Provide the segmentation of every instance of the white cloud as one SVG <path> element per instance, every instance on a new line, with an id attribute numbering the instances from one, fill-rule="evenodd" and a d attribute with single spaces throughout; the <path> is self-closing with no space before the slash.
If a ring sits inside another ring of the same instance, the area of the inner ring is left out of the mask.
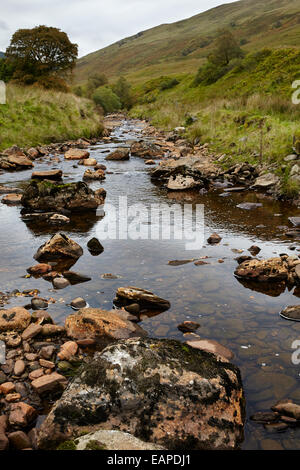
<path id="1" fill-rule="evenodd" d="M 89 0 L 11 0 L 1 6 L 0 35 L 0 50 L 5 50 L 13 33 L 20 28 L 30 28 L 42 24 L 57 27 L 68 33 L 71 40 L 79 45 L 79 52 L 80 56 L 99 49 L 128 36 L 163 23 L 169 23 L 189 17 L 221 4 L 233 2 L 230 0 L 150 0 Z"/>

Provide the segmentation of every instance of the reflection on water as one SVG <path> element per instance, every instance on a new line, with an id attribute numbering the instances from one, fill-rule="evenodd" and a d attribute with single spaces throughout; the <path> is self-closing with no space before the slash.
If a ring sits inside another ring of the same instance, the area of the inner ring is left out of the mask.
<path id="1" fill-rule="evenodd" d="M 300 323 L 287 322 L 278 315 L 279 311 L 286 306 L 296 304 L 300 289 L 290 291 L 283 286 L 267 285 L 254 285 L 237 280 L 233 274 L 237 264 L 234 258 L 238 256 L 232 249 L 243 250 L 242 255 L 249 255 L 248 248 L 254 244 L 261 248 L 258 258 L 264 258 L 278 255 L 282 253 L 298 254 L 290 249 L 299 246 L 284 235 L 289 224 L 288 217 L 297 215 L 295 208 L 254 194 L 232 193 L 226 197 L 221 197 L 222 189 L 203 195 L 196 192 L 182 193 L 169 193 L 159 185 L 151 183 L 148 168 L 142 159 L 133 157 L 127 162 L 104 161 L 105 156 L 114 148 L 131 140 L 141 138 L 136 123 L 128 122 L 114 132 L 118 141 L 92 146 L 91 156 L 107 166 L 109 171 L 104 182 L 90 184 L 93 189 L 104 187 L 107 191 L 107 203 L 116 204 L 120 195 L 127 195 L 129 205 L 140 201 L 147 206 L 156 202 L 200 203 L 205 205 L 205 239 L 214 231 L 222 236 L 222 244 L 214 246 L 208 245 L 197 251 L 185 251 L 185 240 L 158 241 L 108 240 L 103 241 L 104 251 L 99 257 L 92 257 L 86 246 L 88 240 L 97 234 L 97 229 L 106 220 L 93 214 L 72 216 L 71 223 L 63 227 L 64 231 L 83 247 L 85 253 L 71 270 L 90 276 L 93 280 L 59 291 L 52 290 L 52 284 L 42 279 L 24 279 L 27 268 L 34 264 L 33 256 L 37 250 L 56 230 L 53 226 L 22 221 L 19 208 L 0 205 L 0 223 L 1 263 L 0 267 L 1 291 L 40 289 L 42 297 L 53 297 L 57 302 L 49 307 L 49 312 L 60 324 L 71 311 L 67 305 L 75 297 L 84 296 L 92 307 L 112 308 L 117 287 L 131 285 L 150 290 L 171 302 L 170 310 L 143 321 L 142 325 L 152 336 L 185 339 L 176 326 L 184 320 L 198 321 L 201 325 L 198 333 L 201 337 L 214 339 L 231 349 L 235 355 L 234 362 L 241 368 L 246 394 L 248 416 L 259 410 L 268 410 L 278 398 L 290 398 L 300 402 L 299 374 L 300 369 L 291 362 L 292 342 L 300 337 Z M 300 429 L 290 429 L 284 433 L 271 435 L 260 425 L 247 421 L 244 448 L 257 449 L 263 439 L 275 439 L 286 449 L 299 449 Z M 81 180 L 85 168 L 66 161 L 60 156 L 60 163 L 55 162 L 55 167 L 63 169 L 66 182 Z M 14 186 L 30 178 L 30 171 L 0 175 L 0 184 L 8 183 Z M 167 265 L 170 260 L 196 259 L 208 255 L 207 265 L 197 266 L 192 263 L 179 266 Z M 243 202 L 261 202 L 264 206 L 249 212 L 235 207 Z M 52 169 L 51 157 L 47 157 L 36 164 L 36 170 Z M 13 298 L 10 303 L 25 303 L 23 298 Z M 117 276 L 103 278 L 103 273 L 110 273 Z M 224 263 L 217 262 L 222 258 Z"/>

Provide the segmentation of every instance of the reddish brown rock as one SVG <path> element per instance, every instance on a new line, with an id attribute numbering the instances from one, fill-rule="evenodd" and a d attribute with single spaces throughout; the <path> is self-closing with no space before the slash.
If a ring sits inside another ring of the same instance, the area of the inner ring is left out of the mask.
<path id="1" fill-rule="evenodd" d="M 12 393 L 7 395 L 6 394 L 5 400 L 9 403 L 11 403 L 19 401 L 21 398 L 21 394 L 19 393 Z"/>
<path id="2" fill-rule="evenodd" d="M 45 375 L 33 381 L 32 384 L 33 389 L 39 394 L 43 394 L 49 392 L 51 392 L 64 389 L 66 387 L 67 383 L 67 379 L 63 376 L 55 372 L 52 373 L 48 375 Z"/>
<path id="3" fill-rule="evenodd" d="M 22 339 L 26 341 L 33 338 L 39 334 L 42 330 L 42 325 L 34 323 L 32 323 L 23 331 L 22 335 Z"/>
<path id="4" fill-rule="evenodd" d="M 14 367 L 14 374 L 18 376 L 22 375 L 25 370 L 26 366 L 24 361 L 20 359 L 16 361 Z"/>
<path id="5" fill-rule="evenodd" d="M 36 275 L 44 275 L 52 271 L 52 269 L 53 269 L 51 265 L 43 263 L 41 263 L 27 269 L 27 271 L 29 274 Z"/>
<path id="6" fill-rule="evenodd" d="M 39 378 L 44 375 L 44 369 L 42 368 L 38 369 L 37 369 L 29 373 L 29 379 L 32 381 Z"/>
<path id="7" fill-rule="evenodd" d="M 9 422 L 12 426 L 27 427 L 37 416 L 37 411 L 31 406 L 23 402 L 18 402 L 20 403 L 12 404 L 11 407 L 9 417 Z"/>
<path id="8" fill-rule="evenodd" d="M 69 360 L 74 356 L 75 356 L 78 350 L 78 346 L 76 342 L 72 341 L 68 341 L 62 345 L 59 353 L 58 354 L 58 358 L 61 360 Z"/>
<path id="9" fill-rule="evenodd" d="M 13 382 L 6 382 L 0 385 L 0 393 L 6 395 L 13 392 L 15 390 L 15 386 Z"/>
<path id="10" fill-rule="evenodd" d="M 100 309 L 89 308 L 85 308 L 71 315 L 66 318 L 65 325 L 67 336 L 76 340 L 89 339 L 93 339 L 105 346 L 113 341 L 120 339 L 124 339 L 136 336 L 145 336 L 146 332 L 139 326 L 131 322 L 122 319 L 113 311 L 108 311 Z"/>
<path id="11" fill-rule="evenodd" d="M 46 359 L 41 359 L 40 358 L 39 363 L 42 367 L 49 369 L 51 369 L 55 368 L 55 364 L 51 361 L 45 360 Z"/>

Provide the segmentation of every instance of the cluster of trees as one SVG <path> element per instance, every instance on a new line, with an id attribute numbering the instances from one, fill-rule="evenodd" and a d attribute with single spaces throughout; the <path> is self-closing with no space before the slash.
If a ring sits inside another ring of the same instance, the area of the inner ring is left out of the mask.
<path id="1" fill-rule="evenodd" d="M 38 26 L 32 29 L 20 29 L 15 32 L 5 53 L 0 59 L 0 80 L 7 82 L 11 80 L 23 85 L 36 85 L 62 91 L 69 91 L 68 83 L 76 63 L 78 52 L 78 45 L 72 43 L 66 34 L 57 28 L 44 26 Z M 133 96 L 130 84 L 122 77 L 115 83 L 109 86 L 107 77 L 103 74 L 93 74 L 84 86 L 77 86 L 74 90 L 77 95 L 93 99 L 97 105 L 101 106 L 105 113 L 117 111 L 121 109 L 130 109 L 133 104 Z"/>
<path id="2" fill-rule="evenodd" d="M 0 79 L 7 81 L 12 80 L 21 84 L 30 85 L 36 84 L 44 86 L 46 88 L 54 88 L 67 91 L 67 79 L 70 75 L 76 63 L 78 52 L 78 46 L 70 41 L 67 34 L 56 28 L 44 26 L 38 26 L 32 29 L 20 29 L 14 33 L 5 54 L 5 58 L 1 59 L 0 70 Z"/>
<path id="3" fill-rule="evenodd" d="M 92 74 L 85 85 L 77 86 L 74 90 L 77 95 L 93 99 L 96 104 L 102 107 L 103 111 L 106 113 L 116 112 L 122 109 L 130 109 L 134 103 L 134 97 L 131 86 L 125 78 L 126 77 L 120 77 L 116 83 L 109 85 L 107 77 L 103 74 Z"/>
<path id="4" fill-rule="evenodd" d="M 223 76 L 237 64 L 235 63 L 244 57 L 244 52 L 231 32 L 225 29 L 220 31 L 215 43 L 215 47 L 207 58 L 207 62 L 202 66 L 199 69 L 194 81 L 194 85 L 202 84 L 207 85 L 214 83 Z"/>

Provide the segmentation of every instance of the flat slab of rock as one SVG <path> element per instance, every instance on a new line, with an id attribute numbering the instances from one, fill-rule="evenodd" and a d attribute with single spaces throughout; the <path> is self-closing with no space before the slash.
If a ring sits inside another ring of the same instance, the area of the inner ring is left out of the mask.
<path id="1" fill-rule="evenodd" d="M 15 308 L 0 310 L 0 332 L 9 331 L 21 331 L 25 330 L 28 326 L 31 320 L 31 316 L 29 312 L 25 309 L 21 307 L 15 307 Z"/>
<path id="2" fill-rule="evenodd" d="M 25 154 L 21 155 L 10 155 L 7 157 L 7 161 L 12 165 L 16 167 L 16 169 L 28 168 L 32 168 L 34 165 L 30 159 L 25 156 Z"/>
<path id="3" fill-rule="evenodd" d="M 141 327 L 130 321 L 122 319 L 118 314 L 113 312 L 95 308 L 85 308 L 80 310 L 76 313 L 68 316 L 65 321 L 65 325 L 67 336 L 75 340 L 92 339 L 100 344 L 104 346 L 120 339 L 125 339 L 137 336 L 146 336 L 147 334 Z"/>
<path id="4" fill-rule="evenodd" d="M 96 353 L 90 363 L 86 364 L 53 407 L 40 429 L 38 443 L 40 449 L 55 448 L 62 441 L 73 438 L 81 434 L 83 429 L 93 431 L 99 427 L 103 430 L 111 430 L 112 426 L 137 437 L 146 436 L 148 441 L 169 449 L 236 449 L 243 439 L 243 428 L 245 415 L 243 391 L 239 369 L 228 362 L 224 363 L 218 361 L 214 355 L 207 352 L 194 349 L 177 341 L 134 338 L 109 346 L 100 353 Z"/>
<path id="5" fill-rule="evenodd" d="M 22 200 L 22 194 L 17 194 L 11 193 L 13 194 L 8 194 L 3 197 L 1 202 L 4 204 L 13 206 L 20 205 Z"/>
<path id="6" fill-rule="evenodd" d="M 139 451 L 148 450 L 164 450 L 163 447 L 152 443 L 148 443 L 141 440 L 128 433 L 123 432 L 116 430 L 102 430 L 79 437 L 76 441 L 76 450 L 88 450 L 93 448 L 96 449 L 98 444 L 98 449 L 121 451 L 124 450 L 128 451 L 133 450 Z"/>
<path id="7" fill-rule="evenodd" d="M 7 194 L 22 194 L 23 191 L 19 188 L 10 187 L 8 186 L 4 186 L 0 185 L 0 195 Z"/>
<path id="8" fill-rule="evenodd" d="M 62 170 L 50 170 L 48 171 L 37 171 L 32 173 L 32 179 L 38 179 L 45 180 L 43 179 L 54 180 L 58 180 L 58 181 L 62 179 L 63 174 Z"/>
<path id="9" fill-rule="evenodd" d="M 78 160 L 85 159 L 89 158 L 90 154 L 87 150 L 79 149 L 70 149 L 65 153 L 64 158 L 67 160 Z"/>
<path id="10" fill-rule="evenodd" d="M 149 291 L 140 288 L 134 287 L 128 286 L 130 287 L 121 287 L 117 289 L 115 304 L 119 306 L 125 306 L 129 304 L 135 303 L 139 304 L 141 308 L 152 310 L 157 310 L 164 311 L 170 309 L 170 302 L 166 300 L 161 298 Z"/>
<path id="11" fill-rule="evenodd" d="M 280 182 L 280 178 L 272 173 L 268 173 L 266 174 L 261 176 L 256 179 L 254 183 L 253 187 L 256 188 L 266 189 L 271 187 L 274 186 Z"/>
<path id="12" fill-rule="evenodd" d="M 33 380 L 31 384 L 34 390 L 40 395 L 46 393 L 55 391 L 60 390 L 66 387 L 67 383 L 67 379 L 63 376 L 62 375 L 55 372 L 52 373 L 47 375 L 44 375 L 34 380 Z"/>
<path id="13" fill-rule="evenodd" d="M 66 235 L 62 233 L 57 233 L 49 240 L 40 247 L 34 257 L 38 261 L 49 261 L 64 258 L 70 258 L 76 260 L 80 258 L 83 254 L 83 250 L 79 245 Z"/>
<path id="14" fill-rule="evenodd" d="M 300 322 L 300 305 L 295 305 L 297 306 L 289 306 L 280 312 L 280 316 L 288 320 Z"/>

